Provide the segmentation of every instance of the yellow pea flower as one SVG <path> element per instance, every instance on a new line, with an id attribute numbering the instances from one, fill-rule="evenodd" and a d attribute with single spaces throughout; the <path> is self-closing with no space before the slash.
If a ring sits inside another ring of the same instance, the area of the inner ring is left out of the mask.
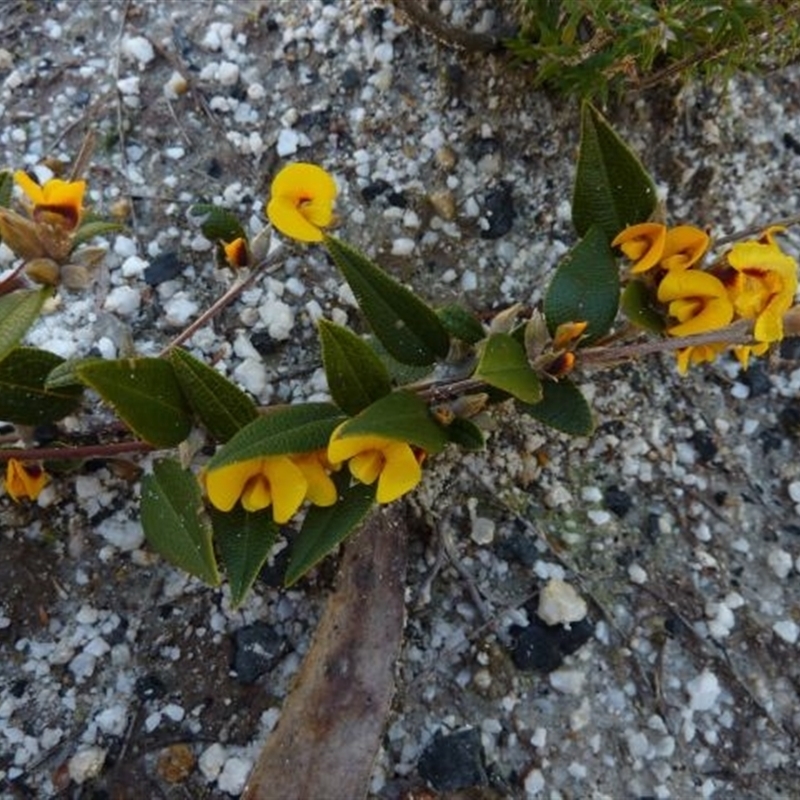
<path id="1" fill-rule="evenodd" d="M 688 225 L 681 225 L 667 230 L 664 248 L 659 261 L 659 266 L 667 270 L 680 270 L 687 269 L 698 261 L 707 250 L 710 240 L 709 236 L 701 229 Z"/>
<path id="2" fill-rule="evenodd" d="M 325 450 L 292 456 L 292 460 L 302 473 L 306 480 L 308 486 L 305 498 L 312 504 L 325 507 L 333 505 L 338 501 L 338 491 L 329 474 L 330 467 Z"/>
<path id="3" fill-rule="evenodd" d="M 48 481 L 48 476 L 39 464 L 21 463 L 18 459 L 10 458 L 7 464 L 5 483 L 6 491 L 13 500 L 18 503 L 21 498 L 37 499 L 40 493 Z"/>
<path id="4" fill-rule="evenodd" d="M 308 482 L 302 470 L 286 455 L 256 458 L 227 465 L 204 473 L 203 480 L 209 500 L 214 507 L 224 512 L 230 511 L 238 501 L 246 511 L 255 512 L 272 506 L 274 521 L 279 524 L 285 523 L 297 512 L 308 492 Z"/>
<path id="5" fill-rule="evenodd" d="M 738 317 L 746 319 L 754 319 L 754 338 L 760 342 L 774 342 L 783 339 L 783 315 L 792 306 L 798 286 L 796 259 L 782 252 L 767 232 L 767 243 L 749 241 L 735 244 L 727 254 L 727 260 L 732 270 L 727 272 L 724 277 L 730 299 Z"/>
<path id="6" fill-rule="evenodd" d="M 338 190 L 333 177 L 319 166 L 308 163 L 299 162 L 285 166 L 275 177 L 271 186 L 271 196 L 267 206 L 267 216 L 274 227 L 286 236 L 305 242 L 318 242 L 323 240 L 323 229 L 331 224 L 333 217 L 333 204 Z"/>
<path id="7" fill-rule="evenodd" d="M 80 221 L 83 210 L 83 198 L 86 187 L 86 181 L 66 181 L 55 178 L 47 181 L 41 186 L 22 170 L 17 170 L 14 175 L 15 182 L 20 186 L 32 205 L 31 215 L 34 220 L 47 222 L 69 231 L 74 230 Z"/>
<path id="8" fill-rule="evenodd" d="M 688 336 L 716 330 L 726 326 L 733 320 L 734 310 L 725 286 L 720 279 L 710 273 L 689 269 L 669 271 L 660 282 L 657 294 L 659 302 L 668 303 L 668 313 L 678 322 L 667 329 L 668 334 L 678 337 Z M 714 343 L 683 348 L 677 352 L 677 365 L 680 373 L 684 375 L 690 365 L 713 360 L 725 347 L 724 343 L 718 344 Z"/>
<path id="9" fill-rule="evenodd" d="M 611 247 L 619 247 L 627 258 L 634 262 L 630 272 L 636 274 L 641 273 L 649 270 L 657 265 L 662 257 L 667 237 L 667 227 L 661 224 L 647 222 L 626 227 L 622 232 L 617 235 L 611 243 Z"/>
<path id="10" fill-rule="evenodd" d="M 377 481 L 376 501 L 382 504 L 390 503 L 414 489 L 420 482 L 422 473 L 420 461 L 409 443 L 374 435 L 365 435 L 341 436 L 342 424 L 332 434 L 329 442 L 327 456 L 331 464 L 336 465 L 346 461 L 353 477 L 365 484 L 369 485 Z"/>

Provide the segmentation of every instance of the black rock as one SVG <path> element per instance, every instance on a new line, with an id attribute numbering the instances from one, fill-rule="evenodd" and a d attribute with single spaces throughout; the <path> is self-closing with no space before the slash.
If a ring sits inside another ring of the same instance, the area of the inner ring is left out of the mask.
<path id="1" fill-rule="evenodd" d="M 166 693 L 166 686 L 159 676 L 153 673 L 149 673 L 136 680 L 134 690 L 137 697 L 143 701 L 163 698 Z"/>
<path id="2" fill-rule="evenodd" d="M 768 454 L 771 450 L 780 450 L 785 438 L 777 428 L 767 428 L 758 435 L 762 446 L 762 451 L 764 455 Z"/>
<path id="3" fill-rule="evenodd" d="M 562 625 L 548 625 L 534 615 L 527 627 L 512 626 L 509 631 L 512 638 L 510 653 L 512 660 L 517 668 L 522 671 L 551 672 L 561 666 L 565 657 L 575 652 L 593 636 L 593 625 L 586 619 L 573 624 L 568 628 Z"/>
<path id="4" fill-rule="evenodd" d="M 487 193 L 484 202 L 484 214 L 489 224 L 489 228 L 481 231 L 481 238 L 488 239 L 497 239 L 510 231 L 515 217 L 515 212 L 511 187 L 509 183 L 502 183 Z"/>
<path id="5" fill-rule="evenodd" d="M 377 197 L 385 193 L 391 189 L 391 185 L 385 179 L 379 179 L 364 187 L 361 191 L 361 194 L 364 200 L 369 203 Z"/>
<path id="6" fill-rule="evenodd" d="M 465 149 L 467 157 L 476 162 L 481 160 L 482 158 L 499 150 L 500 144 L 496 138 L 482 136 L 477 132 L 468 139 Z"/>
<path id="7" fill-rule="evenodd" d="M 479 786 L 487 786 L 489 782 L 484 760 L 479 731 L 475 729 L 470 729 L 451 734 L 437 734 L 421 754 L 418 764 L 419 775 L 437 791 L 453 791 Z"/>
<path id="8" fill-rule="evenodd" d="M 795 155 L 800 155 L 800 141 L 796 138 L 789 132 L 785 132 L 782 137 L 784 146 L 792 151 Z"/>
<path id="9" fill-rule="evenodd" d="M 232 668 L 236 673 L 239 682 L 245 684 L 252 684 L 261 676 L 273 668 L 285 651 L 285 644 L 283 639 L 277 634 L 272 626 L 262 622 L 256 622 L 238 629 L 233 635 L 234 647 Z"/>
<path id="10" fill-rule="evenodd" d="M 185 266 L 180 260 L 177 251 L 167 251 L 156 256 L 152 259 L 150 265 L 144 270 L 144 279 L 148 285 L 154 286 L 176 277 L 181 274 Z"/>
<path id="11" fill-rule="evenodd" d="M 749 387 L 751 397 L 763 396 L 769 393 L 771 387 L 771 383 L 768 372 L 763 363 L 757 360 L 750 364 L 749 368 L 740 374 L 740 379 L 745 385 Z"/>
<path id="12" fill-rule="evenodd" d="M 796 400 L 791 400 L 786 405 L 778 414 L 778 419 L 781 427 L 788 436 L 792 437 L 796 437 L 800 436 L 800 403 Z"/>
<path id="13" fill-rule="evenodd" d="M 342 74 L 340 80 L 341 86 L 346 90 L 356 90 L 361 84 L 362 79 L 361 74 L 356 68 L 351 66 L 346 68 Z"/>
<path id="14" fill-rule="evenodd" d="M 539 558 L 539 553 L 536 546 L 536 542 L 532 536 L 519 532 L 513 532 L 506 538 L 500 541 L 496 548 L 496 554 L 505 560 L 511 562 L 517 562 L 523 566 L 531 568 Z"/>
<path id="15" fill-rule="evenodd" d="M 622 490 L 615 486 L 611 486 L 606 488 L 603 495 L 603 501 L 606 508 L 620 518 L 622 518 L 630 511 L 633 502 L 631 497 L 626 491 Z"/>
<path id="16" fill-rule="evenodd" d="M 715 457 L 718 451 L 718 448 L 711 434 L 705 430 L 695 431 L 690 440 L 696 452 L 701 463 L 707 463 Z"/>

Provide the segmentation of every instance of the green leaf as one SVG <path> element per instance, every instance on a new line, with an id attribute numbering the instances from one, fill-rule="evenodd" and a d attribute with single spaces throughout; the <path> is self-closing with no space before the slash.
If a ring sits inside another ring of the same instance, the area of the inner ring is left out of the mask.
<path id="1" fill-rule="evenodd" d="M 212 545 L 212 527 L 203 512 L 203 501 L 198 481 L 192 473 L 183 469 L 177 461 L 170 459 L 155 462 L 153 473 L 144 477 L 142 481 L 141 520 L 146 539 L 155 551 L 172 564 L 214 586 L 220 585 L 220 578 Z"/>
<path id="2" fill-rule="evenodd" d="M 638 280 L 632 280 L 626 285 L 621 298 L 621 307 L 626 317 L 635 325 L 649 332 L 660 334 L 664 332 L 666 325 L 663 315 L 656 308 L 653 293 L 645 282 Z"/>
<path id="3" fill-rule="evenodd" d="M 13 189 L 13 175 L 12 171 L 7 169 L 0 171 L 0 207 L 6 208 L 10 207 Z"/>
<path id="4" fill-rule="evenodd" d="M 559 265 L 545 296 L 544 311 L 548 329 L 552 335 L 561 323 L 584 321 L 588 323 L 583 342 L 588 343 L 605 335 L 614 321 L 618 310 L 620 291 L 619 271 L 612 251 L 601 228 L 593 224 L 579 243 L 573 247 Z"/>
<path id="5" fill-rule="evenodd" d="M 588 103 L 582 106 L 581 123 L 581 137 L 572 207 L 572 221 L 579 235 L 583 237 L 593 225 L 599 225 L 609 243 L 626 226 L 646 221 L 652 216 L 657 202 L 655 185 L 637 157 L 615 132 L 601 114 Z"/>
<path id="6" fill-rule="evenodd" d="M 564 378 L 557 382 L 548 381 L 543 384 L 543 398 L 539 403 L 532 405 L 517 402 L 518 409 L 547 425 L 565 433 L 576 436 L 589 436 L 594 428 L 594 423 L 588 403 L 578 388 L 568 379 Z"/>
<path id="7" fill-rule="evenodd" d="M 0 419 L 17 424 L 34 425 L 57 421 L 74 411 L 81 402 L 83 386 L 73 384 L 56 389 L 47 388 L 46 382 L 51 370 L 63 363 L 65 359 L 46 351 L 34 348 L 18 347 L 11 351 L 0 364 Z"/>
<path id="8" fill-rule="evenodd" d="M 489 336 L 482 346 L 479 362 L 473 376 L 491 386 L 501 390 L 527 403 L 538 403 L 542 396 L 542 386 L 538 377 L 528 362 L 523 346 L 509 333 L 497 333 Z"/>
<path id="9" fill-rule="evenodd" d="M 110 404 L 118 415 L 139 437 L 156 446 L 165 447 L 175 446 L 187 437 L 191 429 L 191 415 L 172 367 L 167 360 L 156 358 L 131 358 L 114 360 L 92 360 L 75 365 L 75 372 L 83 383 L 98 392 L 104 401 Z"/>
<path id="10" fill-rule="evenodd" d="M 265 456 L 309 452 L 327 447 L 331 433 L 345 418 L 337 407 L 327 403 L 307 403 L 299 405 L 278 408 L 269 411 L 243 428 L 212 457 L 207 466 L 209 470 L 235 463 Z"/>
<path id="11" fill-rule="evenodd" d="M 233 607 L 238 606 L 245 598 L 262 567 L 279 533 L 279 529 L 273 520 L 271 509 L 255 513 L 248 512 L 238 506 L 231 511 L 224 513 L 212 508 L 211 513 L 215 542 L 230 585 Z"/>
<path id="12" fill-rule="evenodd" d="M 329 389 L 335 403 L 349 415 L 355 415 L 373 402 L 388 394 L 391 390 L 391 381 L 388 371 L 375 352 L 366 342 L 346 328 L 321 319 L 318 324 L 322 353 L 322 358 Z"/>
<path id="13" fill-rule="evenodd" d="M 170 352 L 168 357 L 184 395 L 192 409 L 202 424 L 212 436 L 221 441 L 227 441 L 243 427 L 258 417 L 258 410 L 253 401 L 240 389 L 214 369 L 197 359 L 181 348 L 175 348 Z"/>
<path id="14" fill-rule="evenodd" d="M 434 421 L 425 402 L 418 396 L 412 392 L 400 390 L 383 397 L 349 420 L 342 427 L 340 435 L 344 437 L 373 435 L 409 443 L 431 453 L 440 452 L 447 443 L 447 436 L 443 429 Z"/>
<path id="15" fill-rule="evenodd" d="M 229 242 L 241 237 L 247 239 L 246 234 L 241 224 L 235 215 L 221 207 L 210 204 L 196 204 L 189 209 L 190 216 L 201 218 L 199 223 L 204 236 L 212 242 L 220 241 Z"/>
<path id="16" fill-rule="evenodd" d="M 436 313 L 449 335 L 470 344 L 475 344 L 485 338 L 486 333 L 480 321 L 468 310 L 456 304 L 451 304 L 437 309 Z"/>
<path id="17" fill-rule="evenodd" d="M 485 445 L 485 438 L 483 433 L 478 426 L 470 420 L 460 417 L 456 417 L 445 428 L 449 441 L 467 450 L 472 451 L 482 450 Z"/>
<path id="18" fill-rule="evenodd" d="M 342 541 L 350 535 L 365 518 L 373 505 L 375 493 L 375 485 L 368 486 L 360 483 L 356 483 L 340 493 L 340 499 L 334 506 L 326 507 L 312 506 L 307 513 L 302 528 L 293 542 L 291 555 L 284 581 L 285 586 L 291 586 L 338 546 Z"/>
<path id="19" fill-rule="evenodd" d="M 324 241 L 329 253 L 349 284 L 363 312 L 377 337 L 392 356 L 402 363 L 423 366 L 431 364 L 438 358 L 444 358 L 449 350 L 449 335 L 433 310 L 355 249 L 332 237 L 326 236 Z"/>
<path id="20" fill-rule="evenodd" d="M 78 245 L 86 242 L 98 236 L 104 235 L 108 233 L 116 232 L 124 229 L 124 225 L 119 223 L 100 219 L 85 221 L 73 234 L 72 245 L 73 250 Z"/>
<path id="21" fill-rule="evenodd" d="M 10 353 L 37 318 L 46 299 L 51 291 L 45 288 L 40 290 L 19 290 L 0 296 L 0 362 Z"/>

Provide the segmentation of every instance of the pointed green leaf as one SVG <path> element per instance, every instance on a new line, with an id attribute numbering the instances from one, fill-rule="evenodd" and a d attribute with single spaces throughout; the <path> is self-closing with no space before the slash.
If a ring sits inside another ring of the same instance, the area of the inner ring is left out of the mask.
<path id="1" fill-rule="evenodd" d="M 220 578 L 213 550 L 211 525 L 203 512 L 203 501 L 198 481 L 192 473 L 186 470 L 175 460 L 167 459 L 155 463 L 152 474 L 145 476 L 142 481 L 141 520 L 146 539 L 155 551 L 172 564 L 213 586 L 219 585 Z"/>
<path id="2" fill-rule="evenodd" d="M 473 376 L 491 386 L 506 392 L 527 403 L 538 403 L 542 396 L 542 386 L 538 377 L 529 364 L 523 347 L 511 334 L 497 333 L 489 336 L 483 344 L 478 365 Z"/>
<path id="3" fill-rule="evenodd" d="M 653 292 L 644 281 L 632 280 L 626 285 L 621 298 L 621 307 L 625 315 L 631 323 L 647 331 L 658 334 L 663 333 L 666 327 L 665 319 L 656 306 L 656 299 Z"/>
<path id="4" fill-rule="evenodd" d="M 7 169 L 0 171 L 0 207 L 8 208 L 10 205 L 13 189 L 13 175 L 12 171 Z"/>
<path id="5" fill-rule="evenodd" d="M 23 336 L 38 317 L 45 300 L 50 294 L 49 288 L 39 290 L 19 290 L 0 296 L 0 361 L 5 358 L 18 343 Z"/>
<path id="6" fill-rule="evenodd" d="M 565 378 L 557 382 L 548 381 L 543 384 L 543 399 L 538 403 L 533 405 L 517 403 L 518 409 L 547 425 L 565 433 L 576 436 L 589 436 L 594 428 L 594 423 L 589 405 L 580 391 L 572 382 Z"/>
<path id="7" fill-rule="evenodd" d="M 437 309 L 437 315 L 450 336 L 471 344 L 475 344 L 485 338 L 486 333 L 480 321 L 469 311 L 461 306 L 455 304 L 451 304 Z"/>
<path id="8" fill-rule="evenodd" d="M 233 607 L 237 607 L 245 598 L 262 567 L 279 533 L 278 527 L 273 520 L 271 509 L 251 514 L 238 506 L 231 511 L 224 513 L 212 508 L 211 513 L 215 543 L 229 582 Z"/>
<path id="9" fill-rule="evenodd" d="M 284 581 L 285 586 L 291 586 L 331 552 L 361 524 L 373 506 L 376 485 L 368 486 L 357 482 L 341 492 L 339 501 L 333 506 L 324 508 L 313 506 L 309 509 L 301 529 L 293 542 L 291 555 Z"/>
<path id="10" fill-rule="evenodd" d="M 391 391 L 391 381 L 387 370 L 374 351 L 364 340 L 345 328 L 321 319 L 318 324 L 322 353 L 322 359 L 330 393 L 337 405 L 349 415 L 355 415 L 372 403 Z"/>
<path id="11" fill-rule="evenodd" d="M 655 185 L 637 157 L 615 132 L 601 114 L 586 102 L 582 107 L 581 124 L 581 137 L 572 207 L 572 221 L 579 235 L 584 236 L 593 225 L 600 225 L 608 243 L 627 226 L 648 220 L 655 210 L 657 201 Z"/>
<path id="12" fill-rule="evenodd" d="M 49 391 L 53 391 L 71 386 L 75 386 L 84 387 L 75 371 L 76 366 L 85 362 L 80 359 L 69 359 L 65 360 L 61 359 L 51 370 L 46 377 L 44 384 L 44 388 Z"/>
<path id="13" fill-rule="evenodd" d="M 456 417 L 445 429 L 449 441 L 467 450 L 472 451 L 482 450 L 485 445 L 485 438 L 483 433 L 478 426 L 468 419 L 460 417 Z"/>
<path id="14" fill-rule="evenodd" d="M 119 231 L 124 229 L 124 225 L 116 222 L 99 219 L 94 219 L 83 222 L 73 235 L 72 246 L 72 250 L 78 245 L 89 241 L 98 236 L 102 236 L 106 234 Z"/>
<path id="15" fill-rule="evenodd" d="M 447 434 L 432 418 L 427 405 L 420 397 L 410 391 L 397 391 L 382 398 L 342 425 L 341 437 L 374 435 L 409 443 L 431 453 L 440 452 L 447 442 Z"/>
<path id="16" fill-rule="evenodd" d="M 187 437 L 191 429 L 191 416 L 171 364 L 164 359 L 152 358 L 131 358 L 112 360 L 92 360 L 75 365 L 75 372 L 83 383 L 98 392 L 103 399 L 112 406 L 118 415 L 139 437 L 156 446 L 167 447 L 175 446 Z"/>
<path id="17" fill-rule="evenodd" d="M 449 350 L 449 336 L 433 310 L 358 251 L 331 236 L 326 236 L 324 241 L 329 253 L 349 284 L 364 314 L 377 337 L 389 353 L 400 362 L 420 366 L 432 364 L 438 358 L 444 358 Z"/>
<path id="18" fill-rule="evenodd" d="M 212 242 L 219 241 L 230 242 L 238 238 L 247 238 L 244 229 L 236 216 L 226 209 L 210 204 L 196 204 L 189 209 L 190 215 L 199 219 L 199 223 L 204 236 Z"/>
<path id="19" fill-rule="evenodd" d="M 544 311 L 548 329 L 552 335 L 560 324 L 571 322 L 589 322 L 582 342 L 589 343 L 605 335 L 613 323 L 618 310 L 620 291 L 619 271 L 612 251 L 601 228 L 593 224 L 579 243 L 573 247 L 559 265 L 545 296 Z"/>
<path id="20" fill-rule="evenodd" d="M 0 364 L 0 419 L 17 424 L 36 425 L 59 420 L 71 413 L 80 405 L 83 390 L 82 386 L 73 384 L 57 389 L 46 388 L 46 381 L 50 372 L 64 361 L 60 356 L 35 348 L 17 347 Z"/>
<path id="21" fill-rule="evenodd" d="M 226 465 L 265 456 L 309 452 L 327 447 L 331 433 L 345 418 L 337 407 L 327 403 L 307 403 L 302 405 L 280 407 L 269 411 L 243 428 L 212 457 L 206 469 L 217 469 Z"/>
<path id="22" fill-rule="evenodd" d="M 203 426 L 218 440 L 227 441 L 243 427 L 258 417 L 258 411 L 256 405 L 245 393 L 217 371 L 197 359 L 181 348 L 174 348 L 168 357 L 186 399 Z"/>

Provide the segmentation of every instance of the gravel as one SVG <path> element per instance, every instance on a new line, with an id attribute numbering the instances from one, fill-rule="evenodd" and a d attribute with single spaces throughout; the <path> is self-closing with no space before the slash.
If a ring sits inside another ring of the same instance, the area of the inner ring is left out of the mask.
<path id="1" fill-rule="evenodd" d="M 760 361 L 744 376 L 730 359 L 680 377 L 666 356 L 578 377 L 599 421 L 594 436 L 572 441 L 498 408 L 485 453 L 445 455 L 430 466 L 414 500 L 420 524 L 411 532 L 407 628 L 395 703 L 373 774 L 371 798 L 395 798 L 438 781 L 431 754 L 451 746 L 468 755 L 464 772 L 446 779 L 459 787 L 466 772 L 500 798 L 784 798 L 800 794 L 798 623 L 800 619 L 800 469 L 796 457 L 800 364 L 788 344 L 763 370 Z M 0 41 L 1 162 L 48 177 L 45 159 L 72 159 L 88 127 L 99 134 L 88 177 L 91 203 L 100 214 L 127 215 L 127 230 L 109 238 L 105 265 L 88 292 L 61 294 L 26 341 L 64 356 L 153 354 L 230 285 L 231 275 L 215 268 L 213 247 L 186 218 L 193 201 L 216 202 L 238 213 L 251 234 L 261 230 L 268 180 L 285 158 L 319 162 L 337 177 L 341 233 L 436 303 L 457 300 L 485 314 L 515 302 L 538 303 L 556 262 L 574 242 L 568 203 L 578 137 L 576 104 L 531 91 L 526 76 L 501 59 L 448 52 L 386 7 L 351 0 L 73 2 L 4 4 Z M 282 542 L 249 600 L 233 611 L 227 589 L 211 590 L 171 569 L 145 548 L 137 518 L 138 468 L 124 461 L 92 462 L 55 478 L 33 506 L 0 497 L 0 676 L 0 791 L 4 797 L 238 796 L 298 669 L 336 571 L 331 560 L 290 592 L 277 588 Z M 725 91 L 696 85 L 677 95 L 629 96 L 612 119 L 656 176 L 671 219 L 711 226 L 721 235 L 799 212 L 800 69 L 794 66 L 760 77 L 737 77 Z M 298 402 L 326 396 L 313 322 L 321 316 L 359 325 L 353 299 L 319 248 L 297 249 L 188 345 L 264 403 Z M 244 632 L 268 632 L 268 646 L 244 683 L 232 664 Z M 493 4 L 445 0 L 438 8 L 450 22 L 484 28 Z M 101 412 L 63 422 L 71 433 L 96 431 L 109 418 Z M 12 262 L 0 247 L 0 271 Z"/>

